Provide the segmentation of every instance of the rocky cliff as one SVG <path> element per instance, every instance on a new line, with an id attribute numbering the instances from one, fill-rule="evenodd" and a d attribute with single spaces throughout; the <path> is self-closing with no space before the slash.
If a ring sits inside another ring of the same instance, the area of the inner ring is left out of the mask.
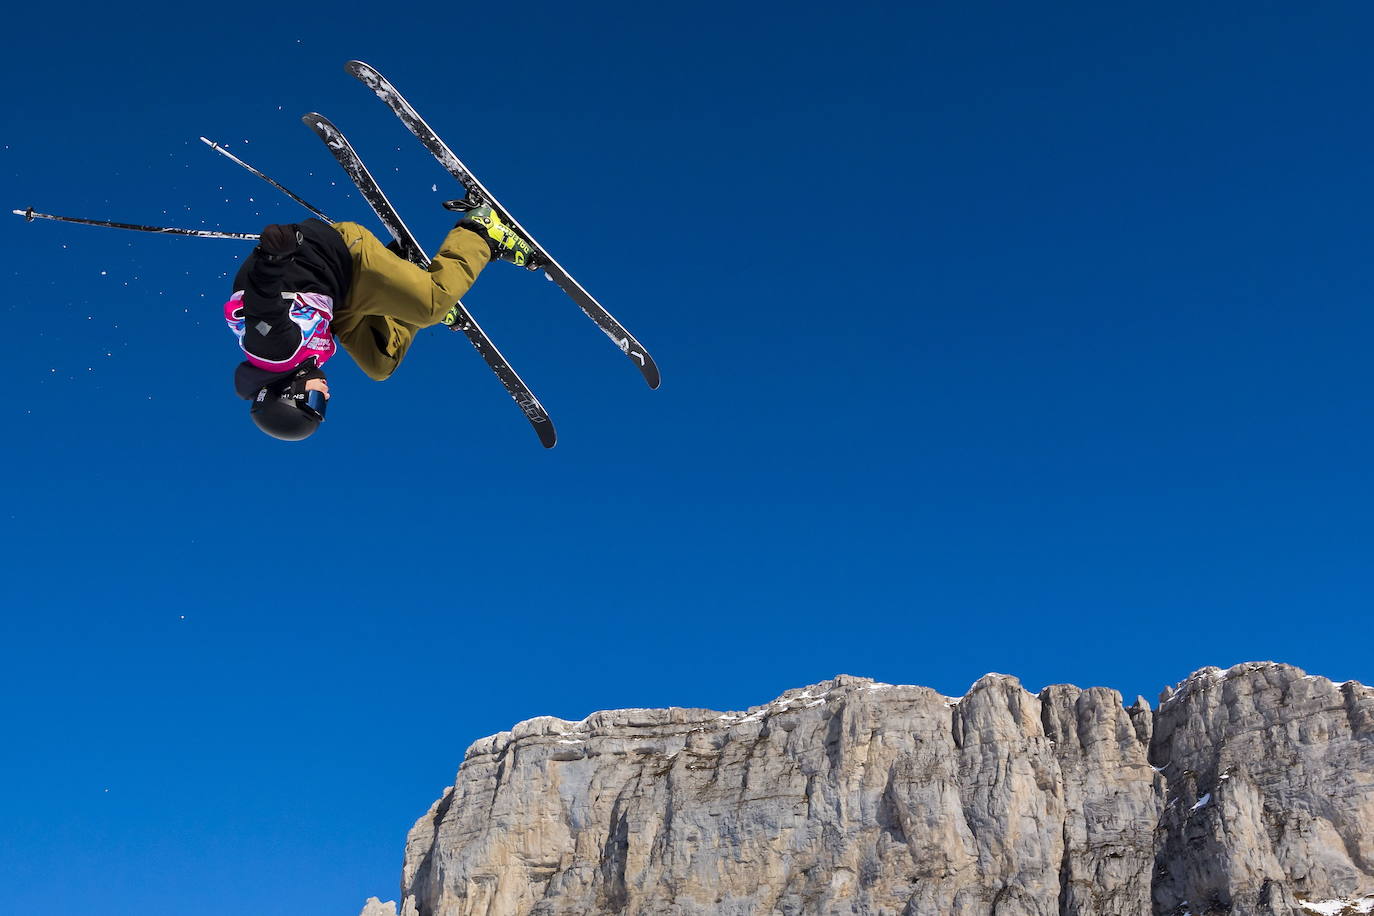
<path id="1" fill-rule="evenodd" d="M 957 700 L 923 687 L 891 686 L 847 676 L 786 693 L 767 705 L 736 713 L 680 708 L 599 712 L 578 723 L 540 717 L 473 744 L 451 786 L 409 833 L 404 863 L 401 912 L 406 916 L 856 914 L 924 916 L 1281 916 L 1374 911 L 1374 691 L 1355 682 L 1336 684 L 1286 665 L 1256 663 L 1197 672 L 1163 695 L 1156 711 L 1142 697 L 1127 708 L 1112 689 L 1051 686 L 1032 696 L 1012 677 L 988 674 Z M 371 901 L 372 915 L 394 910 Z"/>

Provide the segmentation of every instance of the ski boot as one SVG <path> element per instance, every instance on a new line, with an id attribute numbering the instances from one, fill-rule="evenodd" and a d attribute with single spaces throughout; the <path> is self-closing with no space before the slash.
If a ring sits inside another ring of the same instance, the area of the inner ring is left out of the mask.
<path id="1" fill-rule="evenodd" d="M 468 210 L 456 225 L 475 232 L 486 240 L 491 248 L 493 257 L 530 269 L 536 269 L 536 254 L 532 245 L 507 226 L 489 206 L 480 206 Z"/>
<path id="2" fill-rule="evenodd" d="M 442 320 L 442 323 L 449 328 L 455 330 L 467 330 L 467 322 L 462 318 L 461 301 L 449 309 Z"/>

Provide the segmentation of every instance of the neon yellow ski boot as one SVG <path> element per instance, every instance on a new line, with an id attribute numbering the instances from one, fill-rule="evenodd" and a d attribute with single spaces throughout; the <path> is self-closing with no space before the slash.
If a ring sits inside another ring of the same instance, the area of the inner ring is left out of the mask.
<path id="1" fill-rule="evenodd" d="M 502 222 L 498 215 L 489 207 L 483 206 L 467 211 L 457 225 L 475 232 L 483 237 L 489 244 L 495 258 L 513 263 L 519 266 L 534 266 L 535 251 L 528 241 L 522 238 Z"/>

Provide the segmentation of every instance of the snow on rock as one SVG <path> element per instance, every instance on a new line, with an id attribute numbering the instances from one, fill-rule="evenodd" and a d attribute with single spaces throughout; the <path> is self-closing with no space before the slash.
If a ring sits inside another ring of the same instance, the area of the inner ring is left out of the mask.
<path id="1" fill-rule="evenodd" d="M 1305 912 L 1321 916 L 1364 916 L 1374 911 L 1374 894 L 1360 898 L 1350 899 L 1336 899 L 1317 902 L 1299 899 L 1298 903 Z"/>

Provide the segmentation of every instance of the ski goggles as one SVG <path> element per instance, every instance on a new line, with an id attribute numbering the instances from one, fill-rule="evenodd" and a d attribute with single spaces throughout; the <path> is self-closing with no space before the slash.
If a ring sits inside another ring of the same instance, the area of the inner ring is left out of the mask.
<path id="1" fill-rule="evenodd" d="M 305 399 L 296 401 L 296 406 L 304 412 L 312 416 L 319 421 L 324 421 L 326 412 L 328 399 L 320 390 L 304 390 Z"/>

